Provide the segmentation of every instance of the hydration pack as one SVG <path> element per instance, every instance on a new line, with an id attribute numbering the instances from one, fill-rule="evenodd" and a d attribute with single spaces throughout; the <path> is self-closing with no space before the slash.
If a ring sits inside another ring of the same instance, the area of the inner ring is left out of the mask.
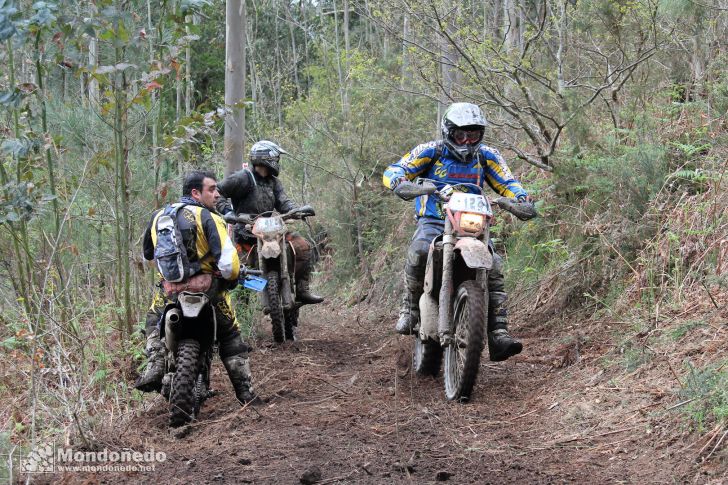
<path id="1" fill-rule="evenodd" d="M 154 252 L 154 257 L 159 271 L 165 280 L 173 283 L 182 282 L 199 271 L 200 267 L 199 262 L 191 263 L 188 258 L 187 251 L 177 219 L 178 211 L 187 204 L 177 203 L 165 207 L 157 219 L 155 229 L 157 237 Z"/>

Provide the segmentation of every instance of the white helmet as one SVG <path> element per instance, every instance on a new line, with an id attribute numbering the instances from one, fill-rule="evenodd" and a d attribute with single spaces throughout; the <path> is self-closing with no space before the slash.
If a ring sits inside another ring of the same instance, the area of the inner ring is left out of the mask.
<path id="1" fill-rule="evenodd" d="M 260 140 L 251 147 L 249 158 L 253 166 L 262 165 L 269 168 L 273 176 L 278 176 L 280 168 L 279 166 L 280 154 L 287 154 L 287 152 L 274 142 L 266 140 Z"/>
<path id="2" fill-rule="evenodd" d="M 442 119 L 441 124 L 442 135 L 446 145 L 454 154 L 464 162 L 469 162 L 477 151 L 482 141 L 487 122 L 482 111 L 477 105 L 470 103 L 452 103 L 445 112 Z"/>

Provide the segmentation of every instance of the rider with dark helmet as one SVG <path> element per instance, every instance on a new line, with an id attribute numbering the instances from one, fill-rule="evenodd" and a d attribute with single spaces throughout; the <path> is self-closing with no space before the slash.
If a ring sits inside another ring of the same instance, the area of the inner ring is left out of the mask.
<path id="1" fill-rule="evenodd" d="M 496 149 L 486 146 L 482 142 L 487 122 L 480 108 L 472 103 L 453 103 L 444 113 L 441 124 L 443 140 L 420 144 L 384 171 L 383 184 L 393 190 L 403 181 L 422 177 L 447 184 L 470 183 L 483 187 L 487 184 L 501 196 L 530 201 L 528 194 L 513 176 L 505 161 Z M 417 228 L 410 244 L 405 265 L 405 288 L 400 315 L 395 330 L 401 334 L 411 334 L 418 321 L 419 313 L 418 303 L 422 293 L 429 245 L 434 238 L 443 233 L 445 216 L 440 201 L 434 197 L 422 196 L 417 198 L 415 204 Z M 500 361 L 521 352 L 523 344 L 508 333 L 505 286 L 502 271 L 502 260 L 494 251 L 494 267 L 488 274 L 489 305 L 488 334 L 490 357 L 492 361 Z"/>
<path id="2" fill-rule="evenodd" d="M 280 156 L 288 153 L 273 141 L 261 140 L 252 145 L 249 158 L 254 170 L 244 168 L 223 179 L 218 188 L 222 197 L 217 204 L 218 211 L 223 215 L 231 211 L 246 214 L 255 215 L 274 210 L 280 213 L 286 213 L 298 207 L 286 194 L 282 184 L 278 177 L 280 170 Z M 323 298 L 310 292 L 310 278 L 313 270 L 314 258 L 313 244 L 298 233 L 290 233 L 288 239 L 295 252 L 296 260 L 295 275 L 297 300 L 304 304 L 314 304 L 323 302 Z M 246 252 L 255 247 L 256 238 L 241 224 L 236 224 L 235 229 L 235 241 L 241 250 Z M 232 203 L 232 207 L 227 201 L 228 197 Z"/>

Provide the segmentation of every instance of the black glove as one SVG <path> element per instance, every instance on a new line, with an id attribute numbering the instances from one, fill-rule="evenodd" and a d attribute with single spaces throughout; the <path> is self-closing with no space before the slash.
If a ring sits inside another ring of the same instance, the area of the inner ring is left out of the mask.
<path id="1" fill-rule="evenodd" d="M 435 185 L 429 182 L 425 182 L 421 184 L 416 184 L 405 179 L 404 181 L 399 182 L 393 190 L 396 195 L 404 200 L 408 201 L 423 195 L 427 195 L 435 193 L 437 189 Z"/>
<path id="2" fill-rule="evenodd" d="M 223 216 L 234 211 L 228 199 L 223 197 L 219 197 L 215 202 L 216 211 Z"/>

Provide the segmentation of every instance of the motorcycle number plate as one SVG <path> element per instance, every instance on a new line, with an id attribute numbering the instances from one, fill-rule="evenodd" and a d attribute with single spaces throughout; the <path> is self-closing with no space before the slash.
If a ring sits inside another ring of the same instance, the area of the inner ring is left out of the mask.
<path id="1" fill-rule="evenodd" d="M 256 220 L 254 227 L 254 233 L 272 233 L 280 231 L 285 227 L 279 217 L 271 217 L 269 218 L 260 218 Z"/>
<path id="2" fill-rule="evenodd" d="M 448 205 L 451 211 L 456 212 L 469 212 L 487 215 L 492 215 L 492 211 L 486 198 L 482 195 L 457 192 L 452 195 Z"/>
<path id="3" fill-rule="evenodd" d="M 264 290 L 267 284 L 267 280 L 261 277 L 255 276 L 246 276 L 243 282 L 243 286 L 248 289 L 251 289 L 255 291 L 260 292 Z"/>

